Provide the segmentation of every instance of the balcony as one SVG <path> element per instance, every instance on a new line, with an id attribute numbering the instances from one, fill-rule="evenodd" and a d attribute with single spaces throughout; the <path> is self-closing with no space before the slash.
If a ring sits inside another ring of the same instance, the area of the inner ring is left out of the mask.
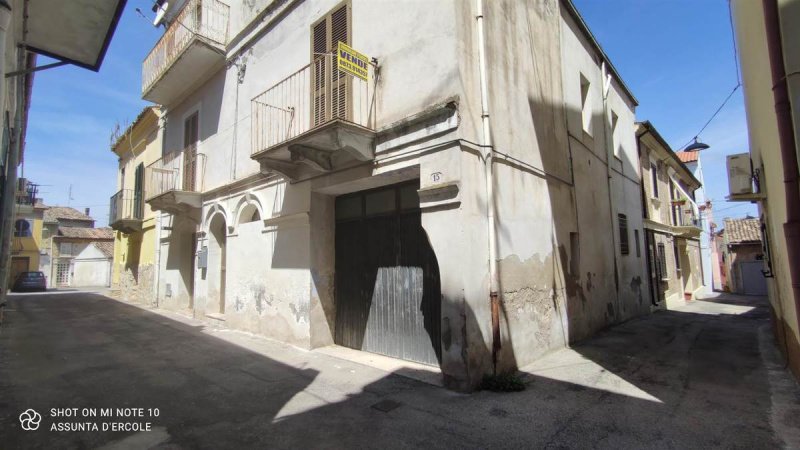
<path id="1" fill-rule="evenodd" d="M 146 181 L 146 201 L 154 211 L 162 211 L 174 214 L 193 214 L 198 212 L 202 206 L 201 194 L 203 189 L 204 172 L 206 159 L 204 154 L 197 153 L 196 147 L 192 146 L 181 151 L 168 154 L 146 167 L 145 177 Z"/>
<path id="2" fill-rule="evenodd" d="M 225 65 L 225 47 L 228 38 L 229 6 L 217 0 L 189 0 L 174 19 L 169 27 L 143 62 L 142 73 L 142 98 L 161 105 L 170 105 L 201 85 Z"/>
<path id="3" fill-rule="evenodd" d="M 144 207 L 143 196 L 141 192 L 137 192 L 134 190 L 122 189 L 110 198 L 109 225 L 114 230 L 129 234 L 141 231 Z"/>
<path id="4" fill-rule="evenodd" d="M 698 238 L 702 231 L 702 225 L 697 211 L 695 210 L 696 206 L 693 204 L 686 203 L 684 204 L 673 204 L 672 218 L 674 231 L 678 236 Z"/>
<path id="5" fill-rule="evenodd" d="M 369 65 L 367 81 L 352 76 L 336 69 L 336 57 L 331 53 L 317 58 L 312 62 L 252 99 L 251 104 L 251 158 L 260 163 L 262 173 L 276 172 L 292 180 L 332 171 L 374 158 L 375 118 L 374 102 L 375 98 L 374 67 Z"/>

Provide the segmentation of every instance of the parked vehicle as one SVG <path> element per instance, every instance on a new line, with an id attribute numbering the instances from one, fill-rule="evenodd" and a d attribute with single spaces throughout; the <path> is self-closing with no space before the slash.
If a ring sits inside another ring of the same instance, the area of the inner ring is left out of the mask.
<path id="1" fill-rule="evenodd" d="M 47 279 L 43 272 L 38 271 L 36 272 L 24 272 L 20 273 L 15 282 L 12 290 L 16 292 L 27 291 L 46 291 L 47 287 Z"/>

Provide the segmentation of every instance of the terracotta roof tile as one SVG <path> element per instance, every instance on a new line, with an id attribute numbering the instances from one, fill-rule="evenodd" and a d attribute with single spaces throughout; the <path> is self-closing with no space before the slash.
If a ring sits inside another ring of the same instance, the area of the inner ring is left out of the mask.
<path id="1" fill-rule="evenodd" d="M 110 228 L 94 228 L 72 227 L 59 227 L 59 237 L 74 238 L 98 240 L 113 240 L 113 230 Z"/>
<path id="2" fill-rule="evenodd" d="M 683 163 L 694 162 L 698 161 L 699 157 L 699 151 L 681 151 L 676 153 L 678 157 Z"/>
<path id="3" fill-rule="evenodd" d="M 44 222 L 56 222 L 60 219 L 71 220 L 75 220 L 94 221 L 91 217 L 71 207 L 53 206 L 44 211 Z"/>
<path id="4" fill-rule="evenodd" d="M 114 247 L 114 243 L 109 241 L 103 241 L 99 242 L 93 242 L 92 244 L 102 252 L 105 256 L 109 258 L 113 258 Z"/>
<path id="5" fill-rule="evenodd" d="M 761 242 L 760 220 L 756 218 L 745 218 L 743 219 L 725 219 L 724 233 L 727 244 L 732 244 L 752 242 Z"/>

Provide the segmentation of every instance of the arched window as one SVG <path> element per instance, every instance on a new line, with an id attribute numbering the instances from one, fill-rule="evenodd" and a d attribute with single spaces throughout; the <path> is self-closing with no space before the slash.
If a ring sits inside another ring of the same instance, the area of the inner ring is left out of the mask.
<path id="1" fill-rule="evenodd" d="M 260 215 L 258 210 L 255 205 L 251 204 L 247 204 L 241 211 L 240 215 L 239 224 L 252 222 L 260 220 Z"/>
<path id="2" fill-rule="evenodd" d="M 32 233 L 31 232 L 31 224 L 28 220 L 24 219 L 19 219 L 15 222 L 15 226 L 14 237 L 31 237 Z"/>

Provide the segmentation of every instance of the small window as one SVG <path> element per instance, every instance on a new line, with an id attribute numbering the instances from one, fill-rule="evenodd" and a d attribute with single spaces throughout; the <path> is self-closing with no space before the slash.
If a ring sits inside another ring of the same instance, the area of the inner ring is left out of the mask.
<path id="1" fill-rule="evenodd" d="M 652 196 L 654 198 L 658 198 L 659 194 L 658 189 L 658 178 L 657 165 L 655 162 L 651 162 L 650 167 L 651 178 Z"/>
<path id="2" fill-rule="evenodd" d="M 635 246 L 636 251 L 636 255 L 637 257 L 641 257 L 640 243 L 640 239 L 639 230 L 634 230 Z"/>
<path id="3" fill-rule="evenodd" d="M 15 222 L 15 226 L 14 235 L 16 237 L 32 237 L 31 227 L 32 229 L 31 224 L 28 220 L 24 219 L 20 219 Z"/>
<path id="4" fill-rule="evenodd" d="M 619 158 L 620 152 L 620 148 L 617 136 L 618 134 L 617 132 L 618 116 L 615 112 L 611 111 L 611 141 L 614 154 L 615 157 Z"/>
<path id="5" fill-rule="evenodd" d="M 618 214 L 618 220 L 620 244 L 620 251 L 623 256 L 629 254 L 629 240 L 628 231 L 627 218 L 625 214 Z"/>
<path id="6" fill-rule="evenodd" d="M 681 271 L 680 256 L 677 243 L 673 243 L 673 249 L 675 260 L 675 266 L 677 271 Z"/>
<path id="7" fill-rule="evenodd" d="M 592 113 L 590 93 L 591 82 L 581 73 L 580 78 L 581 106 L 582 116 L 582 123 L 583 129 L 587 134 L 592 135 Z"/>

